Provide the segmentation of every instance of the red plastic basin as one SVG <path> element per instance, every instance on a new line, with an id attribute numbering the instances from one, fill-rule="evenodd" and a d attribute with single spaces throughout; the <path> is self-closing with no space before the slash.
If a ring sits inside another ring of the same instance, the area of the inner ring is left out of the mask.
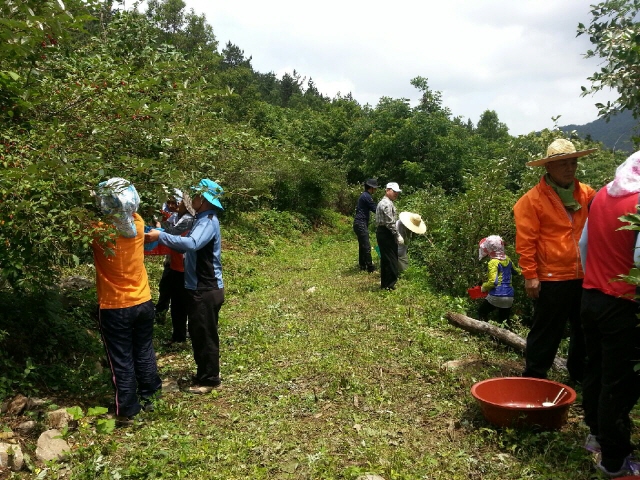
<path id="1" fill-rule="evenodd" d="M 490 379 L 479 382 L 472 386 L 471 393 L 477 401 L 484 416 L 490 423 L 502 427 L 532 426 L 547 430 L 559 429 L 567 422 L 570 405 L 576 400 L 576 392 L 571 388 L 560 383 L 548 380 L 519 377 L 503 377 Z M 542 406 L 542 402 L 552 402 L 563 387 L 568 393 L 555 405 L 547 407 Z"/>
<path id="2" fill-rule="evenodd" d="M 482 292 L 481 290 L 481 286 L 476 286 L 468 289 L 467 291 L 471 299 L 478 299 L 487 297 L 487 292 Z"/>

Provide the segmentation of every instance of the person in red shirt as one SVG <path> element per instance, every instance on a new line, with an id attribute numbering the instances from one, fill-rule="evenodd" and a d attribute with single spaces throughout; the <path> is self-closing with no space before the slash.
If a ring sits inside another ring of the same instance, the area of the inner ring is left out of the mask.
<path id="1" fill-rule="evenodd" d="M 591 430 L 584 448 L 598 454 L 597 467 L 607 475 L 613 477 L 640 473 L 640 463 L 632 457 L 630 412 L 640 397 L 640 378 L 635 370 L 640 359 L 640 332 L 638 316 L 640 312 L 636 285 L 621 280 L 621 276 L 629 275 L 631 269 L 640 265 L 640 244 L 637 230 L 620 229 L 628 224 L 619 217 L 638 212 L 640 188 L 640 152 L 636 152 L 617 168 L 614 180 L 600 190 L 591 204 L 589 216 L 580 243 L 585 271 L 581 308 L 581 314 L 588 358 L 583 386 L 583 404 L 586 423 Z"/>

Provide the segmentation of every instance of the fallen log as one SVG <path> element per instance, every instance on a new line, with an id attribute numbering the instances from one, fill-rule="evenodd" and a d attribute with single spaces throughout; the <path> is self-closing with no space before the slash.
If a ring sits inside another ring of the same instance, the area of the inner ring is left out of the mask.
<path id="1" fill-rule="evenodd" d="M 518 335 L 506 329 L 495 326 L 487 322 L 477 320 L 461 314 L 448 311 L 445 315 L 449 323 L 471 333 L 482 333 L 487 334 L 499 341 L 523 353 L 526 347 L 526 340 Z M 566 359 L 556 356 L 553 363 L 553 367 L 558 370 L 566 370 Z"/>

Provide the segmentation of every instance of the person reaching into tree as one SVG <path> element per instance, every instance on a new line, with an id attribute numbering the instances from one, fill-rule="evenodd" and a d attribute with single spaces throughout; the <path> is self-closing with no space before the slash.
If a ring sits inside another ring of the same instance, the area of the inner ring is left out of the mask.
<path id="1" fill-rule="evenodd" d="M 111 219 L 118 232 L 106 245 L 95 240 L 92 245 L 96 272 L 96 284 L 99 306 L 99 326 L 111 371 L 115 394 L 116 424 L 125 426 L 133 423 L 135 417 L 143 408 L 147 410 L 153 407 L 152 401 L 161 391 L 161 381 L 158 374 L 155 354 L 152 342 L 155 312 L 151 297 L 147 274 L 144 264 L 144 221 L 137 213 L 139 197 L 135 187 L 125 179 L 115 177 L 99 184 L 95 194 L 100 210 Z"/>
<path id="2" fill-rule="evenodd" d="M 171 250 L 169 256 L 170 260 L 168 272 L 166 279 L 168 292 L 170 297 L 170 308 L 172 324 L 172 337 L 166 346 L 171 346 L 185 342 L 187 337 L 187 293 L 185 289 L 184 274 L 184 253 L 175 250 Z M 164 231 L 170 235 L 177 235 L 186 236 L 191 229 L 194 222 L 194 216 L 195 212 L 193 208 L 190 196 L 185 192 L 182 196 L 178 205 L 177 216 L 173 225 L 167 227 Z"/>
<path id="3" fill-rule="evenodd" d="M 167 254 L 163 264 L 163 272 L 158 285 L 158 300 L 155 306 L 155 315 L 156 323 L 160 325 L 164 324 L 166 320 L 166 315 L 169 309 L 171 297 L 169 280 L 171 259 Z M 157 221 L 155 227 L 169 228 L 174 226 L 178 217 L 178 206 L 182 199 L 183 194 L 182 191 L 176 188 L 173 195 L 169 196 L 163 205 L 161 211 L 162 221 Z"/>
<path id="4" fill-rule="evenodd" d="M 404 211 L 400 213 L 398 221 L 396 223 L 397 232 L 404 240 L 403 244 L 398 244 L 398 271 L 401 273 L 408 268 L 409 261 L 408 258 L 408 246 L 414 234 L 424 234 L 426 231 L 426 225 L 419 214 Z"/>
<path id="5" fill-rule="evenodd" d="M 223 209 L 219 199 L 224 189 L 210 179 L 202 179 L 194 189 L 192 204 L 196 218 L 192 228 L 186 236 L 173 235 L 153 229 L 145 235 L 145 242 L 150 243 L 156 241 L 174 250 L 185 253 L 184 262 L 185 288 L 187 292 L 187 304 L 188 326 L 196 364 L 196 373 L 192 379 L 192 385 L 189 389 L 190 393 L 199 394 L 209 393 L 221 384 L 220 371 L 220 346 L 218 328 L 219 311 L 224 302 L 224 286 L 222 272 L 221 250 L 222 244 L 218 212 Z"/>

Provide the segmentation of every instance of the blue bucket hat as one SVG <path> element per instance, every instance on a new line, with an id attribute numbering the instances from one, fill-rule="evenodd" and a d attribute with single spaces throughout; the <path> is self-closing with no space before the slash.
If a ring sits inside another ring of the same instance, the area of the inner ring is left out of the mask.
<path id="1" fill-rule="evenodd" d="M 223 188 L 213 181 L 207 178 L 200 180 L 197 186 L 193 188 L 197 194 L 201 194 L 208 202 L 219 209 L 224 210 L 218 198 L 224 193 Z"/>

